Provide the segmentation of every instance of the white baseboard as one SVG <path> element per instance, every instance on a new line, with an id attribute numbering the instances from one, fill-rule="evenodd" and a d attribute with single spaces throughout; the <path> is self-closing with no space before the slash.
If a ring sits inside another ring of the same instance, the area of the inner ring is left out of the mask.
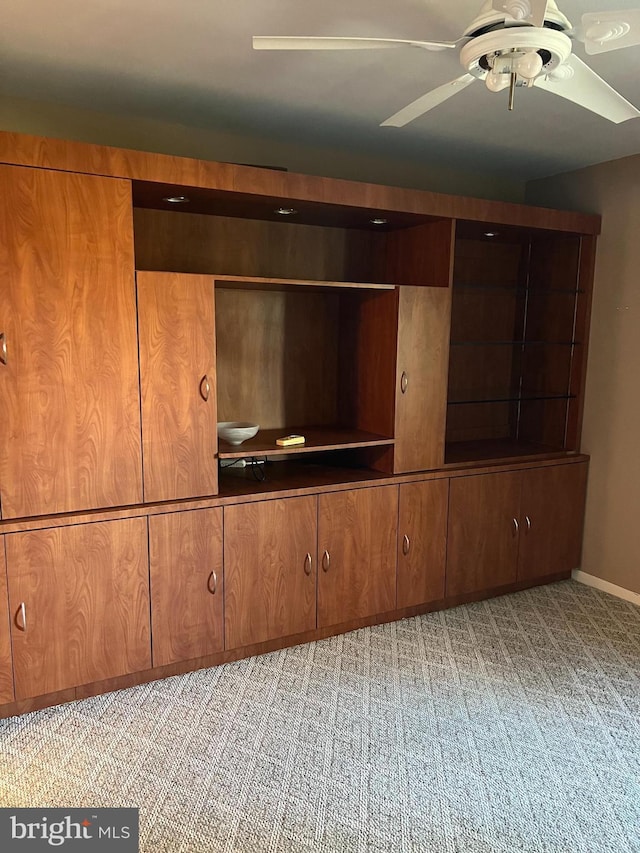
<path id="1" fill-rule="evenodd" d="M 640 606 L 640 594 L 626 589 L 594 576 L 580 570 L 572 570 L 572 577 L 573 580 L 598 589 L 617 597 L 631 602 Z"/>

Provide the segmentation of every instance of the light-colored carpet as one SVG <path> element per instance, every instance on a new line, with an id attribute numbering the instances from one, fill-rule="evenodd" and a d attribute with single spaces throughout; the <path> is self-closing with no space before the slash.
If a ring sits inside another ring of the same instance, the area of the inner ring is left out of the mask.
<path id="1" fill-rule="evenodd" d="M 571 581 L 378 627 L 0 722 L 0 806 L 139 806 L 142 851 L 238 851 L 242 853 L 428 851 L 451 853 L 633 853 L 640 851 L 640 609 Z"/>

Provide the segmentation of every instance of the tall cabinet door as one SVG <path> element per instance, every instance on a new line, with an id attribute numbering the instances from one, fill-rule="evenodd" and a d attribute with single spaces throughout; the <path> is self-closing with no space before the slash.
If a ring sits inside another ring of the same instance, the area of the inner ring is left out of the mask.
<path id="1" fill-rule="evenodd" d="M 396 554 L 398 511 L 398 486 L 380 486 L 319 495 L 318 548 L 320 567 L 318 585 L 318 627 L 324 627 L 394 610 L 396 606 Z"/>
<path id="2" fill-rule="evenodd" d="M 222 514 L 221 507 L 153 516 L 149 517 L 149 544 L 151 599 L 151 616 L 153 643 L 153 666 L 159 666 L 216 653 L 224 649 L 223 614 Z"/>
<path id="3" fill-rule="evenodd" d="M 146 501 L 159 501 L 217 494 L 217 424 L 216 407 L 214 302 L 213 279 L 208 276 L 147 272 L 137 272 L 144 476 L 144 496 Z"/>
<path id="4" fill-rule="evenodd" d="M 444 464 L 444 441 L 446 418 L 450 312 L 451 308 L 451 290 L 447 287 L 401 286 L 399 294 L 398 348 L 397 366 L 394 473 L 434 469 Z"/>
<path id="5" fill-rule="evenodd" d="M 314 495 L 287 499 L 271 500 L 224 507 L 225 621 L 225 646 L 231 649 L 305 632 L 316 628 L 316 587 L 317 499 Z"/>
<path id="6" fill-rule="evenodd" d="M 446 581 L 446 596 L 454 596 L 499 587 L 516 581 L 519 540 L 519 517 L 521 472 L 505 472 L 501 473 L 452 478 L 450 488 Z"/>
<path id="7" fill-rule="evenodd" d="M 400 484 L 398 543 L 397 608 L 403 608 L 441 599 L 445 597 L 445 579 L 449 483 L 446 479 Z"/>
<path id="8" fill-rule="evenodd" d="M 584 463 L 552 466 L 522 472 L 522 487 L 520 521 L 521 529 L 521 539 L 518 563 L 518 580 L 528 580 L 574 569 L 580 564 L 588 465 Z"/>
<path id="9" fill-rule="evenodd" d="M 13 674 L 11 644 L 9 624 L 9 608 L 7 588 L 5 557 L 4 537 L 0 536 L 0 704 L 11 702 L 14 698 Z"/>
<path id="10" fill-rule="evenodd" d="M 4 519 L 136 503 L 142 499 L 139 401 L 131 194 L 130 181 L 2 165 L 0 169 L 1 196 L 0 201 L 0 392 L 4 422 L 0 437 L 0 496 Z"/>
<path id="11" fill-rule="evenodd" d="M 5 535 L 12 634 L 16 700 L 37 696 L 150 668 L 149 594 L 146 519 L 135 518 L 11 534 Z"/>

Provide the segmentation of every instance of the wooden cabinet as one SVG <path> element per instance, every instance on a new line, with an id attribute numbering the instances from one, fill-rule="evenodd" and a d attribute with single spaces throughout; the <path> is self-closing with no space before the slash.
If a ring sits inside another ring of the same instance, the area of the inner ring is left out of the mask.
<path id="1" fill-rule="evenodd" d="M 444 464 L 444 442 L 447 404 L 446 389 L 448 362 L 451 292 L 448 287 L 404 287 L 399 290 L 398 344 L 396 387 L 394 473 L 434 469 Z"/>
<path id="2" fill-rule="evenodd" d="M 452 479 L 450 489 L 446 579 L 446 596 L 453 596 L 496 587 L 515 582 L 518 551 L 518 523 L 520 488 L 520 471 L 471 476 Z"/>
<path id="3" fill-rule="evenodd" d="M 399 609 L 442 599 L 445 595 L 445 577 L 449 480 L 443 479 L 414 483 L 401 484 L 399 488 L 399 510 L 397 568 L 397 605 Z"/>
<path id="4" fill-rule="evenodd" d="M 568 464 L 493 474 L 485 474 L 453 479 L 450 488 L 449 521 L 446 581 L 447 597 L 494 588 L 518 581 L 532 580 L 571 570 L 579 566 L 586 485 L 587 463 Z"/>
<path id="5" fill-rule="evenodd" d="M 0 203 L 0 328 L 3 344 L 0 360 L 0 391 L 4 425 L 0 434 L 0 495 L 3 519 L 137 503 L 142 499 L 139 399 L 130 181 L 1 165 L 2 197 Z"/>
<path id="6" fill-rule="evenodd" d="M 0 704 L 13 701 L 14 697 L 13 673 L 9 619 L 9 607 L 7 589 L 4 537 L 0 536 Z"/>
<path id="7" fill-rule="evenodd" d="M 213 508 L 152 516 L 149 519 L 149 548 L 153 666 L 159 666 L 209 655 L 224 649 L 223 601 L 224 587 L 222 540 L 222 508 Z"/>
<path id="8" fill-rule="evenodd" d="M 231 649 L 308 631 L 316 628 L 316 605 L 317 499 L 314 495 L 287 499 L 268 500 L 224 507 L 225 620 L 225 647 Z"/>
<path id="9" fill-rule="evenodd" d="M 318 552 L 321 569 L 318 574 L 318 627 L 323 627 L 394 610 L 396 605 L 396 558 L 398 511 L 398 486 L 380 486 L 319 495 L 318 524 Z"/>
<path id="10" fill-rule="evenodd" d="M 137 277 L 144 474 L 144 495 L 147 502 L 217 494 L 217 462 L 215 457 L 217 444 L 214 302 L 213 279 L 207 276 L 138 272 Z"/>
<path id="11" fill-rule="evenodd" d="M 149 594 L 146 519 L 135 518 L 10 534 L 5 535 L 16 699 L 23 699 L 150 668 Z"/>
<path id="12" fill-rule="evenodd" d="M 579 567 L 580 563 L 588 467 L 587 462 L 528 470 L 523 472 L 520 511 L 520 543 L 517 576 L 517 580 L 530 580 Z"/>

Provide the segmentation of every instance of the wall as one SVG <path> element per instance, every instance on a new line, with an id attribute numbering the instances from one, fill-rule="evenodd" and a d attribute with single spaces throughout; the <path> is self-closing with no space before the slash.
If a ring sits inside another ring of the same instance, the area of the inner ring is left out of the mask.
<path id="1" fill-rule="evenodd" d="M 524 199 L 524 182 L 476 171 L 464 171 L 449 169 L 441 163 L 430 163 L 427 153 L 419 160 L 404 157 L 393 160 L 385 157 L 369 155 L 360 150 L 342 150 L 298 145 L 280 140 L 243 135 L 187 126 L 146 118 L 110 114 L 47 102 L 41 102 L 0 96 L 0 130 L 11 131 L 205 159 L 264 166 L 283 167 L 295 172 L 415 188 L 447 193 L 518 202 Z"/>
<path id="2" fill-rule="evenodd" d="M 603 229 L 598 246 L 586 392 L 586 402 L 582 448 L 592 456 L 588 492 L 582 571 L 636 593 L 640 592 L 640 159 L 638 155 L 531 183 L 527 190 L 527 202 L 562 208 L 600 212 L 603 217 Z"/>

